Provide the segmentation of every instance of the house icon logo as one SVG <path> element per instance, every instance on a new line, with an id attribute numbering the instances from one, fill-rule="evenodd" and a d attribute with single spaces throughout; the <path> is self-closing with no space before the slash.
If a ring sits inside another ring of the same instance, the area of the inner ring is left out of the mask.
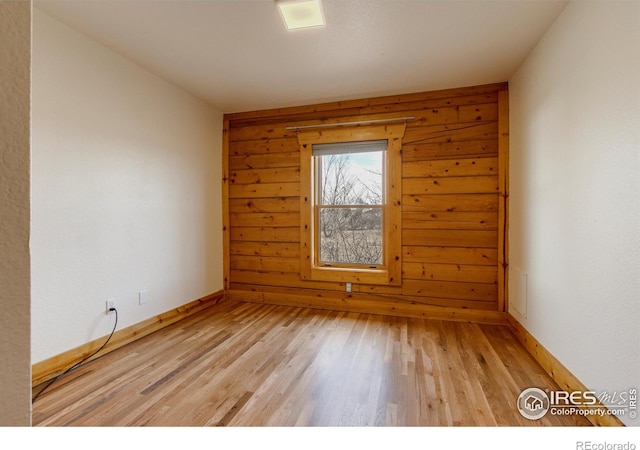
<path id="1" fill-rule="evenodd" d="M 532 395 L 529 395 L 525 400 L 525 408 L 526 408 L 530 411 L 536 411 L 536 412 L 542 409 L 543 409 L 543 403 L 541 399 Z"/>
<path id="2" fill-rule="evenodd" d="M 543 417 L 549 410 L 550 403 L 548 395 L 540 389 L 536 388 L 527 388 L 518 396 L 517 405 L 519 411 L 522 416 L 530 420 L 537 420 Z"/>

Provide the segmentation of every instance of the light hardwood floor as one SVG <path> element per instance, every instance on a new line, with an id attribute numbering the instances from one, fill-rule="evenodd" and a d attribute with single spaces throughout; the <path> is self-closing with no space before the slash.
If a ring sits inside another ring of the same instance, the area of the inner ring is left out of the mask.
<path id="1" fill-rule="evenodd" d="M 104 356 L 72 372 L 52 385 L 33 405 L 33 425 L 38 426 L 493 426 L 590 425 L 586 419 L 579 416 L 560 417 L 548 415 L 536 422 L 523 418 L 516 409 L 516 398 L 527 387 L 558 388 L 518 342 L 507 327 L 338 312 L 234 302 L 223 302 Z"/>

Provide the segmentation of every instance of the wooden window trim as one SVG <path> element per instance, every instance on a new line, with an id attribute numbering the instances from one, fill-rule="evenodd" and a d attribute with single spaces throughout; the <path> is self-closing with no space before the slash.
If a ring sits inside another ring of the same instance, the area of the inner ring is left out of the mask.
<path id="1" fill-rule="evenodd" d="M 338 127 L 327 129 L 314 129 L 299 131 L 297 135 L 300 147 L 301 175 L 300 187 L 301 243 L 301 280 L 346 282 L 370 284 L 401 285 L 401 261 L 402 255 L 401 228 L 401 208 L 402 188 L 401 184 L 402 142 L 407 124 L 397 124 Z M 385 196 L 383 232 L 383 266 L 374 269 L 348 265 L 332 266 L 319 266 L 315 261 L 314 249 L 315 245 L 314 218 L 315 205 L 314 184 L 315 173 L 313 165 L 312 144 L 364 141 L 386 139 L 388 143 L 385 160 L 385 178 L 384 182 Z"/>

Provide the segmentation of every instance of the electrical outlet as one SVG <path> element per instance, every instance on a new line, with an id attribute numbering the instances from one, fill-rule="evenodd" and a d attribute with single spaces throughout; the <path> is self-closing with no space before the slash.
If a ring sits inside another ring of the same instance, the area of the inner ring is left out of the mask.
<path id="1" fill-rule="evenodd" d="M 346 285 L 346 291 L 347 293 L 351 293 L 352 291 L 352 284 L 351 282 L 347 282 Z"/>
<path id="2" fill-rule="evenodd" d="M 148 299 L 148 295 L 146 290 L 142 291 L 139 291 L 139 305 L 143 305 L 147 303 Z"/>
<path id="3" fill-rule="evenodd" d="M 113 313 L 115 311 L 111 311 L 110 312 L 111 308 L 115 308 L 115 301 L 114 299 L 110 299 L 106 301 L 106 307 L 105 311 L 106 315 L 109 315 Z"/>

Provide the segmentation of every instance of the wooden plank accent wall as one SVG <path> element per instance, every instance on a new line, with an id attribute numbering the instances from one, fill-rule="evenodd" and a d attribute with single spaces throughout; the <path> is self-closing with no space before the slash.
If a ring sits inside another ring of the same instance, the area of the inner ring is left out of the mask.
<path id="1" fill-rule="evenodd" d="M 247 300 L 272 301 L 280 294 L 287 304 L 295 303 L 296 296 L 305 297 L 299 305 L 322 307 L 359 300 L 371 306 L 371 313 L 390 313 L 404 303 L 415 313 L 422 305 L 427 312 L 431 307 L 482 313 L 483 318 L 495 311 L 492 321 L 506 310 L 506 260 L 508 140 L 508 100 L 506 82 L 488 85 L 396 96 L 225 115 L 224 161 L 225 287 L 232 293 L 252 293 Z M 304 281 L 300 278 L 300 159 L 296 131 L 286 127 L 394 118 L 414 115 L 416 120 L 408 121 L 402 149 L 402 286 L 354 284 L 350 294 L 346 294 L 344 282 Z"/>

